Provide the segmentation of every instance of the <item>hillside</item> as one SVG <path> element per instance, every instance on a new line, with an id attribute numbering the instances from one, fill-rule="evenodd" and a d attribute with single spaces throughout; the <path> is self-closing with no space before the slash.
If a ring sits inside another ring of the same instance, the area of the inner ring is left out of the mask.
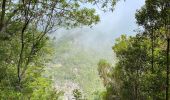
<path id="1" fill-rule="evenodd" d="M 55 54 L 55 58 L 53 61 L 53 66 L 52 70 L 50 70 L 51 75 L 55 81 L 55 85 L 56 87 L 60 87 L 59 89 L 65 91 L 65 97 L 66 95 L 69 99 L 72 92 L 71 90 L 73 90 L 77 88 L 81 90 L 85 96 L 86 97 L 93 100 L 95 99 L 95 93 L 103 92 L 104 88 L 102 82 L 98 75 L 97 68 L 97 64 L 100 59 L 107 59 L 110 61 L 114 59 L 110 58 L 106 58 L 112 53 L 110 49 L 110 51 L 106 48 L 104 48 L 105 45 L 100 44 L 99 39 L 97 40 L 93 39 L 93 41 L 89 41 L 88 39 L 81 40 L 82 37 L 87 34 L 75 33 L 69 33 L 71 34 L 67 34 L 60 36 L 60 38 L 55 41 L 55 45 L 56 49 Z M 94 38 L 96 36 L 94 36 L 90 38 Z"/>

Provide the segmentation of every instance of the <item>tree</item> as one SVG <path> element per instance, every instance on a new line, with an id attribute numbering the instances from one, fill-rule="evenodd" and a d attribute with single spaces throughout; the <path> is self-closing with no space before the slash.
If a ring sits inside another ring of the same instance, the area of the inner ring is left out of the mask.
<path id="1" fill-rule="evenodd" d="M 103 82 L 104 86 L 105 86 L 107 91 L 103 91 L 105 92 L 101 93 L 102 97 L 102 99 L 107 100 L 109 100 L 116 99 L 118 95 L 117 93 L 119 92 L 117 90 L 119 89 L 115 88 L 120 86 L 114 81 L 113 80 L 112 73 L 113 75 L 112 71 L 113 73 L 113 66 L 112 68 L 111 64 L 108 63 L 107 60 L 101 59 L 98 64 L 98 71 L 99 75 Z"/>
<path id="2" fill-rule="evenodd" d="M 115 69 L 116 69 L 120 68 L 118 69 L 122 72 L 119 72 L 122 78 L 118 80 L 121 80 L 122 84 L 121 98 L 123 99 L 134 100 L 139 100 L 143 98 L 145 98 L 144 97 L 141 92 L 141 79 L 143 71 L 146 70 L 147 52 L 147 45 L 142 43 L 148 41 L 137 42 L 143 37 L 137 36 L 136 38 L 130 37 L 131 38 L 126 38 L 126 36 L 122 36 L 116 43 L 113 47 L 114 52 L 115 52 L 118 59 L 118 62 Z M 116 75 L 115 77 L 117 77 Z"/>
<path id="3" fill-rule="evenodd" d="M 54 32 L 57 28 L 66 27 L 64 28 L 69 28 L 86 25 L 90 26 L 91 25 L 96 24 L 99 20 L 99 16 L 96 14 L 94 9 L 83 8 L 79 6 L 82 4 L 90 3 L 88 4 L 99 4 L 103 5 L 100 7 L 104 8 L 110 5 L 114 5 L 117 0 L 115 2 L 114 0 L 108 1 L 103 1 L 101 2 L 97 0 L 96 1 L 92 0 L 85 0 L 81 1 L 73 0 L 68 1 L 66 0 L 35 0 L 18 0 L 12 1 L 6 0 L 2 0 L 1 5 L 0 34 L 0 38 L 3 40 L 10 39 L 14 36 L 18 34 L 20 37 L 20 52 L 18 52 L 19 58 L 18 56 L 17 68 L 18 86 L 22 85 L 20 84 L 28 67 L 35 53 L 39 51 L 38 49 L 38 45 L 45 39 L 47 34 L 50 33 Z M 26 38 L 27 40 L 26 34 L 29 33 L 30 31 L 31 39 L 31 45 L 26 49 L 30 49 L 28 55 L 25 55 L 26 43 Z M 15 26 L 14 28 L 12 27 Z"/>
<path id="4" fill-rule="evenodd" d="M 162 66 L 166 63 L 165 50 L 166 45 L 164 41 L 159 38 L 158 37 L 155 41 L 155 49 L 154 56 L 155 54 L 154 74 L 153 72 L 151 67 L 150 67 L 152 63 L 148 60 L 152 58 L 152 53 L 150 52 L 149 51 L 152 46 L 152 42 L 151 42 L 149 37 L 142 36 L 144 35 L 142 34 L 136 34 L 138 35 L 132 37 L 128 37 L 124 35 L 117 39 L 113 48 L 114 53 L 115 51 L 117 62 L 114 67 L 110 70 L 110 75 L 106 78 L 104 79 L 109 79 L 110 83 L 106 85 L 106 100 L 111 100 L 114 98 L 110 99 L 107 99 L 113 97 L 118 98 L 124 100 L 139 100 L 162 99 L 160 100 L 165 99 L 165 77 L 165 69 L 164 67 L 160 68 L 160 66 Z"/>
<path id="5" fill-rule="evenodd" d="M 49 51 L 52 53 L 51 51 L 53 51 L 51 41 L 50 41 L 47 39 L 44 40 L 37 47 L 42 49 L 34 55 L 34 57 L 31 62 L 31 66 L 30 64 L 25 75 L 25 77 L 22 82 L 22 87 L 18 87 L 16 74 L 17 70 L 16 70 L 18 53 L 20 51 L 19 46 L 19 40 L 17 35 L 11 39 L 7 41 L 0 40 L 1 44 L 0 45 L 0 50 L 1 50 L 0 54 L 2 58 L 0 60 L 0 67 L 1 71 L 0 80 L 0 98 L 3 99 L 15 99 L 19 100 L 28 99 L 49 99 L 47 98 L 54 99 L 59 97 L 56 97 L 62 95 L 60 91 L 55 90 L 51 85 L 52 85 L 52 80 L 51 82 L 50 77 L 44 77 L 44 66 L 45 68 L 44 62 L 48 62 L 51 58 L 51 54 L 49 54 Z M 28 54 L 30 52 L 29 49 L 31 44 L 30 41 L 30 36 L 28 33 L 26 37 L 27 39 L 26 45 L 24 56 Z M 18 88 L 21 88 L 21 91 L 18 91 Z"/>
<path id="6" fill-rule="evenodd" d="M 146 0 L 145 5 L 144 7 L 139 10 L 136 14 L 137 23 L 142 26 L 144 27 L 145 31 L 148 31 L 151 26 L 152 33 L 151 31 L 151 38 L 154 43 L 155 31 L 153 31 L 153 27 L 155 27 L 156 30 L 164 29 L 166 31 L 162 32 L 164 33 L 156 34 L 156 37 L 163 37 L 163 39 L 167 40 L 167 56 L 166 54 L 167 60 L 167 65 L 166 63 L 167 69 L 167 78 L 166 83 L 167 81 L 166 88 L 166 100 L 168 100 L 169 96 L 168 94 L 169 92 L 169 57 L 168 59 L 169 55 L 169 39 L 168 35 L 169 33 L 167 31 L 167 25 L 169 25 L 170 24 L 169 17 L 170 17 L 169 6 L 170 3 L 169 0 Z M 153 51 L 154 46 L 152 46 L 152 55 L 155 56 L 153 55 L 154 49 Z M 152 59 L 152 68 L 154 64 L 153 63 L 153 56 Z M 149 31 L 148 36 L 150 33 Z"/>
<path id="7" fill-rule="evenodd" d="M 100 78 L 102 78 L 104 85 L 105 86 L 109 84 L 110 80 L 109 78 L 111 70 L 111 66 L 107 61 L 102 59 L 102 60 L 99 61 L 98 66 L 98 71 Z"/>
<path id="8" fill-rule="evenodd" d="M 104 1 L 96 0 L 38 0 L 1 0 L 0 5 L 0 40 L 1 44 L 0 45 L 0 57 L 0 69 L 2 69 L 2 75 L 0 76 L 2 84 L 0 86 L 4 88 L 0 90 L 2 93 L 2 97 L 6 99 L 3 95 L 8 92 L 12 94 L 13 99 L 24 99 L 20 97 L 31 98 L 42 98 L 39 96 L 47 93 L 43 90 L 49 88 L 44 86 L 44 84 L 48 84 L 44 80 L 42 85 L 41 83 L 39 89 L 37 85 L 34 89 L 29 87 L 33 87 L 36 83 L 39 84 L 44 78 L 41 73 L 43 69 L 47 59 L 43 59 L 47 53 L 44 49 L 46 46 L 49 39 L 48 34 L 54 32 L 59 28 L 71 28 L 83 26 L 91 26 L 95 24 L 100 20 L 98 15 L 96 14 L 95 9 L 85 8 L 80 6 L 84 4 L 98 5 L 104 10 L 109 9 L 107 8 L 113 9 L 113 7 L 118 0 L 102 0 Z M 29 96 L 24 96 L 27 94 L 23 93 L 29 89 Z M 39 94 L 34 95 L 35 91 L 40 91 Z M 46 98 L 46 96 L 43 96 L 42 99 Z M 11 89 L 3 89 L 7 87 Z M 37 72 L 37 74 L 34 73 Z"/>

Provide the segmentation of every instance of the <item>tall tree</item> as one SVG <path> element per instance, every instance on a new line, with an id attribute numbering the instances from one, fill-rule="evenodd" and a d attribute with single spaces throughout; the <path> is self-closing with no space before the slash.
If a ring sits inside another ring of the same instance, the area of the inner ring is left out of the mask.
<path id="1" fill-rule="evenodd" d="M 86 25 L 90 26 L 97 23 L 99 20 L 99 16 L 95 13 L 95 9 L 83 8 L 79 5 L 85 4 L 100 5 L 104 10 L 105 8 L 114 6 L 117 0 L 108 0 L 104 1 L 94 0 L 68 0 L 17 0 L 13 1 L 9 0 L 2 0 L 1 4 L 0 33 L 0 38 L 3 39 L 9 39 L 13 36 L 19 33 L 20 37 L 20 51 L 18 55 L 17 72 L 18 82 L 19 88 L 21 82 L 34 54 L 36 54 L 38 46 L 42 41 L 48 33 L 52 33 L 53 32 L 57 29 L 62 27 L 66 28 L 70 28 L 80 26 Z M 27 54 L 29 55 L 25 55 L 26 41 L 26 33 L 28 33 L 30 29 L 36 31 L 31 33 L 32 35 L 32 43 L 30 48 L 30 53 Z M 11 31 L 10 28 L 17 23 L 22 24 L 18 26 L 14 26 L 16 27 L 16 29 Z M 36 36 L 36 32 L 40 33 Z"/>
<path id="2" fill-rule="evenodd" d="M 43 49 L 48 39 L 48 35 L 47 34 L 55 32 L 58 28 L 71 28 L 83 26 L 91 26 L 95 24 L 100 21 L 100 17 L 96 14 L 95 9 L 80 6 L 84 4 L 91 5 L 95 5 L 99 6 L 104 10 L 108 9 L 108 8 L 112 10 L 115 3 L 120 0 L 60 0 L 1 0 L 0 5 L 0 39 L 1 43 L 0 46 L 1 50 L 0 56 L 2 56 L 5 58 L 0 58 L 0 69 L 3 69 L 3 74 L 4 75 L 0 76 L 2 82 L 1 87 L 10 87 L 13 94 L 13 90 L 17 90 L 17 92 L 15 91 L 16 95 L 14 99 L 24 99 L 22 98 L 17 98 L 18 95 L 22 95 L 26 89 L 33 91 L 39 91 L 44 93 L 43 89 L 45 88 L 44 84 L 41 84 L 41 78 L 38 77 L 32 78 L 39 75 L 42 69 L 36 66 L 42 66 L 42 63 L 39 62 L 40 58 L 43 58 L 44 53 Z M 40 84 L 41 89 L 38 88 L 32 89 L 32 84 Z M 27 96 L 30 98 L 38 94 L 32 92 L 31 96 Z M 0 89 L 0 91 L 7 91 L 7 89 Z M 35 72 L 40 72 L 36 74 Z"/>
<path id="3" fill-rule="evenodd" d="M 167 75 L 166 84 L 167 82 L 166 87 L 166 100 L 168 100 L 169 96 L 168 94 L 169 94 L 169 64 L 169 38 L 168 33 L 166 30 L 168 24 L 169 26 L 170 22 L 168 20 L 170 15 L 170 11 L 169 13 L 170 8 L 169 5 L 170 1 L 168 0 L 146 0 L 145 2 L 145 6 L 140 10 L 136 13 L 136 17 L 137 21 L 138 24 L 144 26 L 145 31 L 148 31 L 148 26 L 152 26 L 156 27 L 156 30 L 164 29 L 167 32 L 159 33 L 161 34 L 156 34 L 156 37 L 165 37 L 162 39 L 167 40 L 167 51 L 166 49 L 167 53 L 166 57 L 167 59 L 167 65 L 166 63 L 167 68 L 166 71 Z M 151 38 L 153 42 L 155 31 L 152 31 Z M 154 54 L 153 51 L 154 46 L 152 46 L 152 55 Z M 154 65 L 153 60 L 153 56 L 152 59 L 152 66 Z"/>

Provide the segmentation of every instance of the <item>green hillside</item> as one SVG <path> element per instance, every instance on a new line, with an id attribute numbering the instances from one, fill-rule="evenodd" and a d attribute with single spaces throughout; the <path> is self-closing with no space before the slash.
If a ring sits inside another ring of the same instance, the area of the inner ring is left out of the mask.
<path id="1" fill-rule="evenodd" d="M 55 41 L 56 50 L 55 53 L 55 58 L 53 62 L 53 66 L 52 70 L 50 70 L 51 75 L 56 83 L 58 87 L 63 87 L 62 89 L 68 85 L 70 84 L 73 89 L 74 87 L 73 83 L 77 85 L 78 85 L 79 89 L 83 91 L 83 94 L 85 94 L 86 98 L 94 100 L 95 96 L 95 93 L 102 92 L 104 89 L 101 79 L 99 77 L 97 70 L 97 64 L 100 59 L 104 58 L 104 55 L 107 55 L 107 53 L 110 53 L 104 50 L 98 50 L 91 47 L 83 46 L 81 42 L 78 39 L 77 34 L 68 34 L 70 35 L 65 35 L 61 37 L 58 41 Z M 67 92 L 67 90 L 64 91 Z"/>

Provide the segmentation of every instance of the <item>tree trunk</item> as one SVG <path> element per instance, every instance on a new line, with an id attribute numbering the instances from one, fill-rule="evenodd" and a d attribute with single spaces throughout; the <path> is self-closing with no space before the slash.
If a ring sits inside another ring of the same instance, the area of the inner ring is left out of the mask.
<path id="1" fill-rule="evenodd" d="M 167 76 L 166 81 L 166 100 L 170 99 L 169 98 L 169 45 L 170 39 L 168 37 L 167 42 L 167 68 L 166 69 L 167 73 L 166 78 Z"/>
<path id="2" fill-rule="evenodd" d="M 151 30 L 152 34 L 151 32 L 152 37 L 151 35 L 152 48 L 152 58 L 151 62 L 152 68 L 152 72 L 154 72 L 154 36 L 153 27 Z"/>
<path id="3" fill-rule="evenodd" d="M 4 22 L 5 13 L 6 1 L 7 0 L 3 0 L 2 3 L 1 7 L 2 6 L 1 10 L 2 10 L 1 14 L 0 23 L 0 32 L 2 30 Z"/>
<path id="4" fill-rule="evenodd" d="M 151 55 L 152 53 L 151 58 L 151 69 L 152 75 L 154 72 L 154 41 L 155 37 L 154 34 L 154 30 L 152 26 L 151 28 Z M 155 100 L 155 95 L 153 93 L 152 98 L 152 100 Z M 154 81 L 150 83 L 153 85 L 156 83 Z M 154 90 L 151 92 L 154 92 L 155 88 L 153 87 L 152 89 Z"/>

